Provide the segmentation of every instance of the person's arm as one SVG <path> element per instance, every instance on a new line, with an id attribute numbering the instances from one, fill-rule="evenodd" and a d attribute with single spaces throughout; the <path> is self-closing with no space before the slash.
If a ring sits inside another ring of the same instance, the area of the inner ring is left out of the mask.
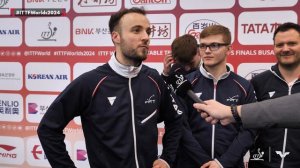
<path id="1" fill-rule="evenodd" d="M 294 94 L 274 99 L 268 100 L 253 104 L 247 104 L 242 106 L 240 110 L 240 114 L 242 119 L 243 125 L 248 128 L 252 128 L 273 127 L 281 127 L 296 128 L 300 128 L 300 93 Z"/>
<path id="2" fill-rule="evenodd" d="M 300 128 L 300 111 L 299 113 L 300 105 L 300 93 L 290 95 L 263 101 L 249 104 L 245 104 L 241 106 L 237 106 L 237 111 L 241 118 L 243 124 L 245 128 L 260 128 L 265 127 Z M 194 106 L 198 112 L 201 112 L 201 116 L 208 122 L 215 123 L 219 121 L 224 125 L 226 125 L 235 121 L 232 115 L 230 107 L 213 100 L 209 100 L 204 102 L 207 104 L 195 103 Z"/>
<path id="3" fill-rule="evenodd" d="M 159 121 L 164 121 L 165 128 L 165 132 L 162 140 L 163 148 L 162 155 L 161 153 L 160 159 L 162 159 L 168 163 L 171 168 L 175 159 L 179 143 L 182 133 L 182 115 L 183 111 L 181 107 L 179 105 L 178 107 L 176 96 L 168 89 L 166 84 L 162 81 L 164 80 L 159 80 L 161 88 L 162 93 L 161 94 L 162 96 L 160 104 L 160 108 L 159 110 L 160 112 Z"/>
<path id="4" fill-rule="evenodd" d="M 88 88 L 80 84 L 85 83 L 78 79 L 74 83 L 74 81 L 56 98 L 47 111 L 43 117 L 38 127 L 37 133 L 46 156 L 47 156 L 47 159 L 52 167 L 63 168 L 70 168 L 75 166 L 68 153 L 64 141 L 65 135 L 63 134 L 63 130 L 66 126 L 74 117 L 79 115 L 79 112 L 84 110 L 88 104 L 90 100 L 86 95 L 90 95 L 91 98 L 91 93 L 87 92 Z M 80 88 L 85 88 L 84 90 Z M 92 83 L 92 81 L 89 82 Z"/>

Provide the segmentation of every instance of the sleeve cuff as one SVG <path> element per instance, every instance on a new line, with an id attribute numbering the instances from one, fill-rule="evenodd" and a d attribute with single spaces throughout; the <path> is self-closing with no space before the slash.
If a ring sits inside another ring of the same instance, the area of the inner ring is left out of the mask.
<path id="1" fill-rule="evenodd" d="M 220 162 L 216 159 L 213 160 L 217 162 L 216 163 L 221 167 L 219 168 L 224 168 Z"/>
<path id="2" fill-rule="evenodd" d="M 167 168 L 170 168 L 169 164 L 164 160 L 160 158 L 157 160 L 160 160 L 166 164 L 167 166 Z"/>

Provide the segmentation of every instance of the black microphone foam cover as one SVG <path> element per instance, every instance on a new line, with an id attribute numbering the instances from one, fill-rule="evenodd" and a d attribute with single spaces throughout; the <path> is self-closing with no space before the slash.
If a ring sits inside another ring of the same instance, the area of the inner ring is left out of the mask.
<path id="1" fill-rule="evenodd" d="M 171 68 L 169 77 L 168 77 L 167 81 L 170 85 L 170 86 L 176 94 L 182 97 L 185 97 L 187 93 L 188 90 L 192 90 L 192 86 L 190 82 L 185 78 L 186 71 L 185 71 L 183 66 L 179 64 L 174 64 Z"/>

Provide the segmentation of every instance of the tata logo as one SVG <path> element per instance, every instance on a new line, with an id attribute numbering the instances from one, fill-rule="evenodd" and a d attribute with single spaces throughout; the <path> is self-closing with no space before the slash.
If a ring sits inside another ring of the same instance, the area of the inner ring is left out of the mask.
<path id="1" fill-rule="evenodd" d="M 193 21 L 193 22 L 189 24 L 185 30 L 185 34 L 189 34 L 193 36 L 197 39 L 201 38 L 200 37 L 200 34 L 202 30 L 209 26 L 214 25 L 219 25 L 219 23 L 215 21 L 206 19 L 201 19 L 199 20 Z"/>

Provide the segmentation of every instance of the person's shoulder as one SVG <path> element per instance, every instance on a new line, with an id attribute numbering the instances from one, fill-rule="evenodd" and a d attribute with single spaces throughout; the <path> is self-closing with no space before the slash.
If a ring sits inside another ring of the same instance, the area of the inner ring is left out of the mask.
<path id="1" fill-rule="evenodd" d="M 243 77 L 233 72 L 231 72 L 232 79 L 237 82 L 244 86 L 247 85 L 247 86 L 250 85 L 250 81 Z"/>
<path id="2" fill-rule="evenodd" d="M 161 77 L 159 73 L 156 69 L 150 67 L 144 64 L 142 66 L 141 72 L 148 75 L 155 76 L 156 77 L 157 76 Z"/>
<path id="3" fill-rule="evenodd" d="M 83 83 L 87 83 L 87 82 L 84 81 L 88 81 L 88 83 L 98 82 L 100 79 L 104 77 L 110 75 L 108 74 L 112 72 L 109 71 L 109 66 L 106 64 L 102 64 L 104 65 L 101 65 L 80 75 L 75 79 L 73 80 L 76 82 L 81 81 Z"/>

